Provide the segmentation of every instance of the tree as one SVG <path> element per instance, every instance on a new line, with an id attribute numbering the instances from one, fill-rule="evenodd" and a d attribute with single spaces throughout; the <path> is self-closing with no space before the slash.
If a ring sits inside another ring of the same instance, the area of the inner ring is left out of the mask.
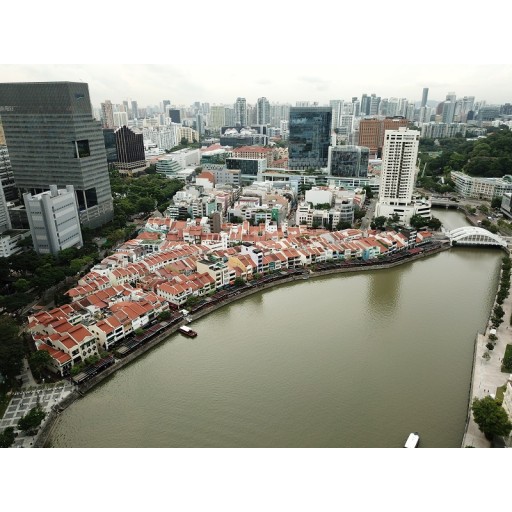
<path id="1" fill-rule="evenodd" d="M 160 312 L 158 316 L 158 318 L 160 321 L 169 320 L 171 317 L 171 313 L 169 310 L 165 310 L 161 312 Z"/>
<path id="2" fill-rule="evenodd" d="M 491 207 L 494 208 L 501 208 L 502 198 L 501 196 L 498 197 L 494 197 L 491 202 Z"/>
<path id="3" fill-rule="evenodd" d="M 0 434 L 0 448 L 7 448 L 11 447 L 14 442 L 15 438 L 14 429 L 13 427 L 8 427 L 1 433 Z"/>
<path id="4" fill-rule="evenodd" d="M 240 287 L 245 285 L 245 282 L 243 278 L 241 277 L 236 277 L 234 281 L 234 285 L 237 287 Z"/>
<path id="5" fill-rule="evenodd" d="M 13 381 L 17 375 L 19 375 L 22 369 L 24 353 L 22 341 L 18 334 L 18 325 L 8 316 L 1 316 L 0 319 L 0 373 L 3 374 L 8 381 Z"/>
<path id="6" fill-rule="evenodd" d="M 436 231 L 440 229 L 442 224 L 440 220 L 438 218 L 434 217 L 432 217 L 428 222 L 427 224 L 429 228 L 429 229 L 436 230 Z"/>
<path id="7" fill-rule="evenodd" d="M 478 424 L 480 431 L 484 433 L 487 439 L 492 439 L 495 435 L 506 436 L 512 431 L 512 424 L 508 419 L 507 413 L 502 407 L 499 401 L 489 396 L 487 396 L 481 399 L 475 398 L 473 401 L 471 408 L 473 412 L 473 416 L 476 423 Z"/>
<path id="8" fill-rule="evenodd" d="M 418 229 L 419 229 L 428 225 L 428 220 L 421 216 L 416 214 L 411 217 L 410 224 L 413 228 Z"/>
<path id="9" fill-rule="evenodd" d="M 379 216 L 375 218 L 374 219 L 374 223 L 377 229 L 383 229 L 387 219 L 385 216 Z"/>
<path id="10" fill-rule="evenodd" d="M 32 354 L 29 359 L 29 363 L 32 371 L 37 378 L 41 378 L 41 370 L 51 363 L 52 359 L 48 351 L 44 350 L 39 350 Z"/>
<path id="11" fill-rule="evenodd" d="M 373 192 L 370 186 L 368 185 L 367 185 L 362 188 L 364 189 L 366 193 L 366 197 L 369 199 L 372 199 L 374 196 Z"/>
<path id="12" fill-rule="evenodd" d="M 23 293 L 27 291 L 29 289 L 30 285 L 29 281 L 23 278 L 19 278 L 14 284 L 14 287 L 17 293 Z"/>
<path id="13" fill-rule="evenodd" d="M 351 223 L 346 221 L 341 220 L 337 223 L 336 227 L 336 231 L 337 229 L 338 231 L 351 228 Z"/>
<path id="14" fill-rule="evenodd" d="M 24 416 L 18 421 L 18 428 L 23 431 L 26 432 L 37 429 L 46 416 L 46 412 L 44 412 L 40 405 L 36 405 Z"/>

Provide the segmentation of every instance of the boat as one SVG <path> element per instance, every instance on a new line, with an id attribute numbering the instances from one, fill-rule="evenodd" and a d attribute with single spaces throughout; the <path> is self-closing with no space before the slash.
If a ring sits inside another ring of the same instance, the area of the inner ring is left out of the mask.
<path id="1" fill-rule="evenodd" d="M 189 337 L 195 337 L 197 336 L 197 332 L 193 331 L 193 330 L 186 326 L 183 326 L 179 327 L 179 332 Z"/>
<path id="2" fill-rule="evenodd" d="M 412 432 L 414 433 L 410 433 L 405 443 L 404 448 L 415 448 L 418 446 L 420 438 L 418 432 Z"/>

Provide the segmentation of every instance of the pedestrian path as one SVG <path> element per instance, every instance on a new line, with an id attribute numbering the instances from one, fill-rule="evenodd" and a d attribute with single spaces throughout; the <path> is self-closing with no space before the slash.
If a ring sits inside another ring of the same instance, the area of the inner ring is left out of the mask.
<path id="1" fill-rule="evenodd" d="M 497 328 L 496 335 L 498 338 L 494 350 L 487 350 L 486 345 L 489 341 L 488 337 L 492 327 L 490 321 L 484 334 L 478 334 L 476 344 L 472 386 L 471 401 L 475 398 L 483 398 L 490 395 L 495 397 L 497 389 L 506 384 L 510 377 L 510 373 L 505 373 L 501 371 L 502 362 L 507 344 L 512 344 L 512 327 L 510 323 L 512 308 L 512 297 L 509 293 L 502 306 L 505 313 L 501 325 Z M 483 433 L 479 430 L 478 425 L 474 422 L 472 412 L 470 412 L 468 426 L 463 441 L 462 447 L 471 446 L 477 448 L 488 448 L 492 445 L 485 437 Z M 489 358 L 483 357 L 488 352 Z"/>
<path id="2" fill-rule="evenodd" d="M 0 421 L 0 432 L 9 427 L 13 427 L 17 432 L 17 424 L 20 418 L 24 416 L 39 403 L 42 409 L 47 413 L 47 417 L 52 408 L 57 405 L 74 390 L 74 386 L 68 382 L 61 382 L 54 385 L 41 386 L 34 388 L 30 388 L 14 393 L 3 417 Z M 35 442 L 37 436 L 25 436 L 20 430 L 13 446 L 14 447 L 31 447 Z"/>

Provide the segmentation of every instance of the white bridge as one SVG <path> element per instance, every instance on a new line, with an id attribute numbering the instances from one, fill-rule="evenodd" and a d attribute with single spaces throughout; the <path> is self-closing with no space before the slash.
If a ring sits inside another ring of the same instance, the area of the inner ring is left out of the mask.
<path id="1" fill-rule="evenodd" d="M 445 233 L 450 240 L 451 245 L 487 246 L 497 246 L 505 248 L 508 246 L 507 241 L 500 236 L 492 233 L 485 229 L 478 227 L 471 226 L 469 227 L 461 227 Z"/>

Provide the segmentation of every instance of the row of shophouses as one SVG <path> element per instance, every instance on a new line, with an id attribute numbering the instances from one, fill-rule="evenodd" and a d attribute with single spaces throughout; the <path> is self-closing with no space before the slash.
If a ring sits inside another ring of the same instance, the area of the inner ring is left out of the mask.
<path id="1" fill-rule="evenodd" d="M 308 229 L 304 226 L 276 230 L 273 226 L 250 227 L 248 223 L 222 226 L 222 234 L 202 233 L 200 223 L 155 218 L 148 221 L 147 229 L 136 238 L 125 243 L 79 280 L 77 286 L 68 290 L 69 304 L 28 316 L 28 327 L 38 349 L 48 351 L 52 359 L 52 370 L 63 376 L 70 372 L 71 367 L 102 351 L 110 351 L 122 340 L 136 331 L 156 321 L 162 312 L 182 308 L 190 297 L 202 298 L 234 284 L 238 277 L 248 282 L 259 275 L 338 260 L 367 260 L 406 249 L 427 242 L 431 236 L 429 232 L 362 231 L 354 229 L 334 232 Z"/>

